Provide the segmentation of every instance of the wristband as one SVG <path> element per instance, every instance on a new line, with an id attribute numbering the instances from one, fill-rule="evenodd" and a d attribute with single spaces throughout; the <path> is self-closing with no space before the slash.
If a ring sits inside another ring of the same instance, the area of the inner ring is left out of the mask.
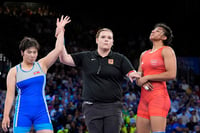
<path id="1" fill-rule="evenodd" d="M 129 71 L 127 75 L 129 76 L 132 72 L 137 72 L 134 70 L 130 70 L 132 71 Z"/>

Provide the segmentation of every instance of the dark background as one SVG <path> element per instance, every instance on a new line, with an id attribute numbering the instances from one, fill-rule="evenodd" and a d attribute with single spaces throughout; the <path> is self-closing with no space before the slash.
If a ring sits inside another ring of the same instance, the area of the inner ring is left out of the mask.
<path id="1" fill-rule="evenodd" d="M 162 0 L 158 1 L 152 0 L 120 0 L 116 1 L 112 0 L 65 0 L 31 0 L 31 2 L 36 2 L 50 5 L 52 9 L 53 8 L 61 12 L 65 15 L 69 15 L 71 17 L 72 21 L 87 22 L 86 26 L 90 26 L 97 25 L 111 28 L 116 34 L 116 41 L 118 37 L 125 39 L 130 36 L 135 34 L 139 34 L 147 38 L 154 24 L 158 22 L 164 22 L 169 25 L 172 29 L 174 33 L 174 47 L 176 51 L 177 55 L 184 56 L 199 56 L 198 47 L 199 32 L 200 26 L 199 27 L 200 22 L 199 18 L 200 14 L 200 1 L 198 0 Z M 8 2 L 13 2 L 12 1 L 1 1 L 1 4 Z M 18 2 L 29 1 L 29 0 L 22 0 Z"/>
<path id="2" fill-rule="evenodd" d="M 95 0 L 91 1 L 83 0 L 65 1 L 63 5 L 62 2 L 56 2 L 55 0 L 51 0 L 50 4 L 56 8 L 61 10 L 67 13 L 74 19 L 80 19 L 83 21 L 92 23 L 89 26 L 92 24 L 96 24 L 102 26 L 109 27 L 114 30 L 115 36 L 115 40 L 119 40 L 117 39 L 120 38 L 128 41 L 132 36 L 134 39 L 134 35 L 140 35 L 148 40 L 148 37 L 152 28 L 154 24 L 159 22 L 163 22 L 167 24 L 172 28 L 174 35 L 174 48 L 178 56 L 199 56 L 200 54 L 198 51 L 199 36 L 200 22 L 199 18 L 200 16 L 200 0 L 161 0 L 157 1 L 153 0 L 121 0 L 117 1 L 111 0 L 105 0 L 101 1 Z M 126 41 L 123 42 L 126 43 Z"/>
<path id="3" fill-rule="evenodd" d="M 130 42 L 137 39 L 142 39 L 145 43 L 145 50 L 151 47 L 148 38 L 151 31 L 156 23 L 160 22 L 164 22 L 172 28 L 174 36 L 173 47 L 175 51 L 177 56 L 186 57 L 199 57 L 200 53 L 198 51 L 200 22 L 199 18 L 200 14 L 200 0 L 162 0 L 158 1 L 152 0 L 134 0 L 124 1 L 120 0 L 116 1 L 112 0 L 64 0 L 21 0 L 20 2 L 33 2 L 42 4 L 46 5 L 60 13 L 57 17 L 60 17 L 61 14 L 68 15 L 71 17 L 72 22 L 68 25 L 67 30 L 66 36 L 70 39 L 70 35 L 73 31 L 73 24 L 79 24 L 84 25 L 85 31 L 102 27 L 107 27 L 113 30 L 114 34 L 114 48 L 115 50 L 128 55 L 130 49 L 127 45 L 132 45 Z M 137 43 L 133 46 L 131 48 L 135 48 L 137 52 L 133 53 L 138 57 L 144 49 L 139 49 L 141 44 Z M 80 47 L 95 48 L 95 42 L 92 43 L 80 44 Z M 13 47 L 15 49 L 15 53 L 19 43 L 19 37 L 15 44 L 12 45 L 9 50 Z M 1 1 L 0 4 L 5 6 L 5 3 L 11 3 L 16 1 L 9 0 L 11 1 Z M 5 30 L 6 31 L 7 26 L 1 24 L 1 32 Z M 20 31 L 13 31 L 15 32 L 20 34 Z M 9 34 L 5 36 L 14 35 L 14 34 Z M 77 32 L 74 36 L 78 36 Z M 18 62 L 17 60 L 11 59 L 12 60 Z M 55 28 L 53 24 L 52 29 Z M 78 33 L 82 35 L 82 32 Z M 4 49 L 6 47 L 1 47 Z M 87 40 L 87 37 L 84 38 Z M 52 46 L 53 48 L 54 42 Z"/>

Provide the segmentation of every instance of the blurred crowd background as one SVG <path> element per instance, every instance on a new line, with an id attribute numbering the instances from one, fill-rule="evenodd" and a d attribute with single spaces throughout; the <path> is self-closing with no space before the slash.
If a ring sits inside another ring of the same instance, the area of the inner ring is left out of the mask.
<path id="1" fill-rule="evenodd" d="M 95 38 L 96 31 L 100 28 L 107 27 L 113 30 L 114 34 L 114 45 L 113 50 L 121 53 L 127 56 L 137 70 L 139 58 L 141 52 L 151 47 L 148 37 L 154 24 L 158 22 L 164 22 L 170 26 L 174 32 L 174 45 L 172 46 L 175 50 L 177 57 L 178 72 L 176 80 L 167 82 L 168 90 L 171 100 L 171 108 L 168 117 L 166 133 L 200 133 L 200 54 L 198 48 L 198 35 L 199 21 L 197 15 L 199 13 L 199 2 L 195 0 L 192 3 L 186 0 L 181 3 L 176 2 L 172 3 L 168 2 L 165 6 L 161 5 L 147 7 L 145 11 L 141 11 L 146 8 L 140 8 L 133 4 L 122 11 L 116 7 L 107 7 L 103 4 L 100 4 L 104 7 L 96 6 L 86 6 L 87 9 L 83 9 L 82 3 L 78 3 L 73 9 L 72 4 L 68 3 L 63 4 L 55 3 L 51 0 L 49 3 L 36 1 L 32 2 L 8 2 L 4 1 L 0 2 L 0 100 L 0 126 L 2 120 L 4 103 L 6 92 L 6 77 L 9 69 L 19 63 L 22 59 L 18 48 L 20 40 L 25 36 L 30 36 L 37 39 L 41 46 L 38 58 L 45 56 L 50 50 L 54 48 L 56 39 L 54 35 L 56 26 L 56 19 L 63 14 L 71 17 L 72 22 L 65 27 L 66 31 L 65 33 L 66 47 L 69 53 L 96 49 Z M 60 63 L 59 59 L 49 70 L 47 74 L 46 99 L 53 124 L 55 133 L 87 133 L 87 130 L 81 108 L 82 79 L 80 70 L 76 67 L 69 67 Z M 123 104 L 123 123 L 121 133 L 134 133 L 136 129 L 137 106 L 140 98 L 140 88 L 134 83 L 130 83 L 126 78 L 122 82 L 123 96 L 122 100 Z M 14 110 L 12 108 L 11 117 L 13 119 Z M 10 128 L 10 133 L 12 133 L 12 128 Z M 143 4 L 139 3 L 140 7 Z M 174 12 L 176 8 L 177 12 Z"/>

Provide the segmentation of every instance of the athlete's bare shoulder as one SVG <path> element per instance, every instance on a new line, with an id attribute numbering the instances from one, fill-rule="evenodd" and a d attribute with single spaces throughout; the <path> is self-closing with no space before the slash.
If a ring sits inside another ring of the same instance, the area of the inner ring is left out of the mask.
<path id="1" fill-rule="evenodd" d="M 14 67 L 10 68 L 9 72 L 7 73 L 10 75 L 14 75 L 12 76 L 16 75 L 17 69 L 15 65 Z"/>
<path id="2" fill-rule="evenodd" d="M 166 47 L 164 47 L 162 53 L 163 54 L 171 54 L 169 53 L 174 54 L 175 54 L 175 53 L 172 47 L 168 46 Z"/>

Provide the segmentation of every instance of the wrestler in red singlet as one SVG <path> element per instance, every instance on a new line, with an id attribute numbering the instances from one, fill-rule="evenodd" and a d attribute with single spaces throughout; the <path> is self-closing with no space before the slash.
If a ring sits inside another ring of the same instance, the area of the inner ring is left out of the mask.
<path id="1" fill-rule="evenodd" d="M 161 116 L 166 117 L 170 108 L 170 100 L 167 89 L 166 82 L 167 81 L 152 81 L 151 83 L 153 86 L 153 91 L 149 91 L 145 90 L 142 86 L 141 90 L 141 94 L 140 101 L 138 108 L 137 116 L 143 117 L 149 119 L 151 115 L 152 116 Z M 143 76 L 149 75 L 162 73 L 166 71 L 163 57 L 162 56 L 162 51 L 164 47 L 168 47 L 167 46 L 163 46 L 154 52 L 151 53 L 151 50 L 146 51 L 142 56 L 141 61 L 141 65 L 143 73 Z"/>
<path id="2" fill-rule="evenodd" d="M 167 117 L 170 107 L 170 98 L 167 90 L 166 81 L 170 80 L 174 80 L 176 77 L 177 66 L 176 65 L 176 56 L 174 51 L 172 47 L 170 46 L 172 42 L 173 36 L 172 31 L 170 27 L 163 23 L 157 23 L 154 27 L 150 34 L 149 38 L 152 44 L 152 48 L 149 50 L 143 52 L 140 57 L 140 61 L 138 69 L 138 72 L 141 73 L 141 78 L 136 79 L 137 85 L 141 87 L 141 93 L 140 100 L 137 112 L 137 116 L 136 125 L 137 133 L 165 133 L 166 126 L 167 122 Z"/>

